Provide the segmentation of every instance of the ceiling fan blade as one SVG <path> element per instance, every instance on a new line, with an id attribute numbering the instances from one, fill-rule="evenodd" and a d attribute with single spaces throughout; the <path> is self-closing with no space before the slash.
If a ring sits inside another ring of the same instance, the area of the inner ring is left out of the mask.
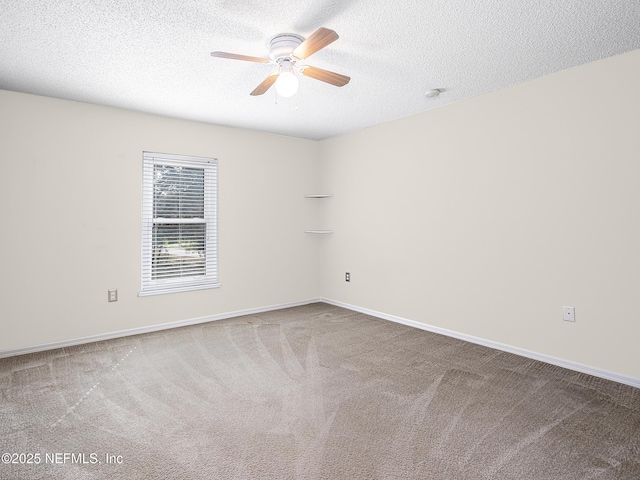
<path id="1" fill-rule="evenodd" d="M 308 77 L 316 79 L 335 86 L 341 87 L 349 83 L 350 77 L 344 75 L 314 67 L 309 66 L 300 70 L 302 74 Z"/>
<path id="2" fill-rule="evenodd" d="M 247 61 L 261 63 L 271 63 L 271 59 L 249 56 L 235 54 L 231 53 L 215 51 L 216 52 L 211 52 L 211 56 L 215 57 L 231 59 Z"/>
<path id="3" fill-rule="evenodd" d="M 264 94 L 275 82 L 278 76 L 278 72 L 270 75 L 257 87 L 251 92 L 250 96 L 256 96 Z"/>
<path id="4" fill-rule="evenodd" d="M 335 31 L 321 27 L 317 30 L 297 47 L 292 53 L 292 55 L 300 59 L 304 59 L 330 44 L 339 38 L 338 34 Z"/>

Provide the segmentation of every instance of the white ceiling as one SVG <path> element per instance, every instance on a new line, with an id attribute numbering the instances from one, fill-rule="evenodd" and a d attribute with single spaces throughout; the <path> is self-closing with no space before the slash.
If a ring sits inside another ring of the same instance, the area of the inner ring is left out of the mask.
<path id="1" fill-rule="evenodd" d="M 312 139 L 323 139 L 427 110 L 640 47 L 640 0 L 376 0 L 372 1 L 286 0 L 0 0 L 0 89 L 4 89 L 135 110 L 205 122 Z M 267 40 L 277 33 L 290 32 L 308 36 L 321 26 L 337 31 L 339 40 L 307 59 L 305 63 L 351 76 L 351 82 L 342 89 L 302 76 L 298 94 L 290 99 L 276 98 L 275 88 L 257 98 L 248 95 L 273 70 L 275 66 L 210 57 L 210 51 L 218 50 L 254 56 L 267 56 Z M 425 98 L 425 92 L 433 88 L 445 89 L 438 98 Z"/>

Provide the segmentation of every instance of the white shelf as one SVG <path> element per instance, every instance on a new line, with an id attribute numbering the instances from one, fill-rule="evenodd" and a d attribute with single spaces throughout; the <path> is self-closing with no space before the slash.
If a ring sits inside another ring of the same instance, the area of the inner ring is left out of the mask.
<path id="1" fill-rule="evenodd" d="M 315 199 L 329 198 L 333 196 L 332 194 L 307 194 L 303 196 L 306 198 Z M 304 233 L 315 234 L 334 234 L 333 230 L 305 230 Z"/>

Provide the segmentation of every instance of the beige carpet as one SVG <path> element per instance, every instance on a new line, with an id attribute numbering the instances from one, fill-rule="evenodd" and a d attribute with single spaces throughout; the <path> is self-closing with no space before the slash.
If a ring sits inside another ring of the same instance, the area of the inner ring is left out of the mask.
<path id="1" fill-rule="evenodd" d="M 640 390 L 494 350 L 319 303 L 301 307 L 0 360 L 0 453 L 28 454 L 1 458 L 0 479 L 347 479 L 640 479 Z"/>

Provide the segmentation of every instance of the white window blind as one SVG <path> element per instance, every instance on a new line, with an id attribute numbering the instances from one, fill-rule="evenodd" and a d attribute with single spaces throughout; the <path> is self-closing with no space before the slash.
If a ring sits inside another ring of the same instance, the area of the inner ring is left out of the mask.
<path id="1" fill-rule="evenodd" d="M 217 160 L 202 158 L 144 152 L 143 156 L 142 251 L 142 284 L 140 296 L 218 287 L 217 228 Z"/>

